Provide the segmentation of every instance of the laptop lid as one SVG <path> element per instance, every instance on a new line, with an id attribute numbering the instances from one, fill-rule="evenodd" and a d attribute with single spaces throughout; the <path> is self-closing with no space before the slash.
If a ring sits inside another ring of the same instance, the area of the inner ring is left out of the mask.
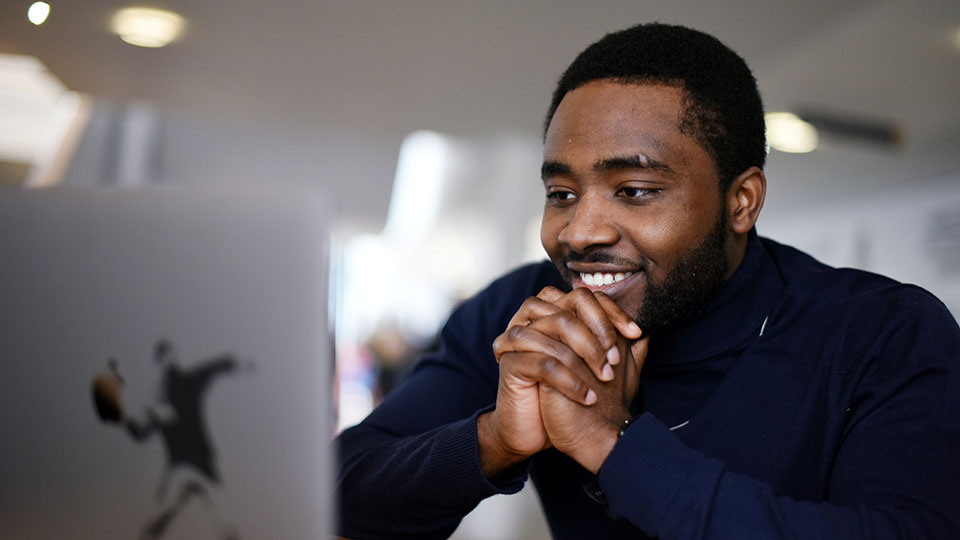
<path id="1" fill-rule="evenodd" d="M 332 437 L 332 348 L 328 307 L 328 219 L 331 206 L 322 194 L 302 187 L 271 191 L 223 186 L 202 188 L 0 190 L 0 434 L 0 538 L 164 538 L 317 538 L 329 535 L 331 514 L 330 441 Z"/>

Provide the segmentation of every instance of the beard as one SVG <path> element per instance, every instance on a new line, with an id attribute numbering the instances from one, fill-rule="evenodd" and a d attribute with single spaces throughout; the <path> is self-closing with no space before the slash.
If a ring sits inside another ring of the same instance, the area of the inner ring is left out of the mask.
<path id="1" fill-rule="evenodd" d="M 721 209 L 712 229 L 695 248 L 681 257 L 677 264 L 660 283 L 646 282 L 643 302 L 634 315 L 635 320 L 645 333 L 650 334 L 679 325 L 693 319 L 705 311 L 710 300 L 719 292 L 726 280 L 728 265 L 726 250 L 726 213 Z"/>

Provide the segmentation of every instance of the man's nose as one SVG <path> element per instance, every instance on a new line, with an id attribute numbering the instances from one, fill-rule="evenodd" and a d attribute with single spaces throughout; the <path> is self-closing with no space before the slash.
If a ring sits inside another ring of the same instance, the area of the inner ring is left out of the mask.
<path id="1" fill-rule="evenodd" d="M 589 194 L 581 197 L 570 219 L 558 235 L 558 241 L 568 246 L 575 251 L 583 251 L 594 246 L 614 245 L 620 239 L 620 234 L 614 219 L 613 209 L 601 196 Z"/>

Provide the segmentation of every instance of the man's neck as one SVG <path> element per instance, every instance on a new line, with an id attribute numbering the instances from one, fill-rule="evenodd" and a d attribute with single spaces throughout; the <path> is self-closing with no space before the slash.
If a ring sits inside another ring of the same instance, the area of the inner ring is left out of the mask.
<path id="1" fill-rule="evenodd" d="M 728 280 L 734 275 L 742 262 L 746 252 L 749 237 L 750 233 L 739 234 L 733 233 L 728 237 L 727 244 L 727 272 L 724 279 Z"/>

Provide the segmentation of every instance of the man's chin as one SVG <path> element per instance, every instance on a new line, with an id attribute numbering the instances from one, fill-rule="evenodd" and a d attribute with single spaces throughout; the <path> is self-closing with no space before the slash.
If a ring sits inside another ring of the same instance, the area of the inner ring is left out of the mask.
<path id="1" fill-rule="evenodd" d="M 715 276 L 713 280 L 704 284 L 700 287 L 681 286 L 651 287 L 646 290 L 645 300 L 634 313 L 634 320 L 648 336 L 656 333 L 683 325 L 701 316 L 707 309 L 711 300 L 721 288 L 724 282 L 721 276 Z"/>

